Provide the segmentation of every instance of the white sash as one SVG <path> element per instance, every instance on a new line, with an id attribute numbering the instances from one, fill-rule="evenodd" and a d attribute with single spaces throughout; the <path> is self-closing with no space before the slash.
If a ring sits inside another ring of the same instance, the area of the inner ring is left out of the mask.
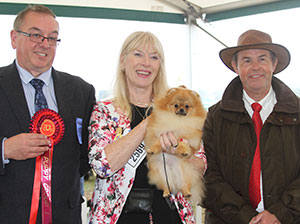
<path id="1" fill-rule="evenodd" d="M 124 168 L 124 178 L 123 182 L 128 184 L 131 183 L 133 177 L 134 179 L 135 177 L 135 175 L 137 167 L 138 167 L 145 157 L 146 155 L 146 151 L 144 150 L 144 146 L 145 147 L 143 142 L 142 141 L 135 151 L 131 156 L 127 163 L 125 164 Z M 121 193 L 124 197 L 125 198 L 124 205 L 133 185 L 132 183 L 130 186 L 124 185 L 119 188 L 119 189 Z M 121 211 L 123 209 L 123 205 L 122 207 Z"/>
<path id="2" fill-rule="evenodd" d="M 138 167 L 145 157 L 146 156 L 146 152 L 144 148 L 145 148 L 144 142 L 141 142 L 137 149 L 135 151 L 131 156 L 127 163 L 126 162 L 125 168 L 126 170 L 130 170 L 131 172 L 135 173 L 136 168 Z"/>

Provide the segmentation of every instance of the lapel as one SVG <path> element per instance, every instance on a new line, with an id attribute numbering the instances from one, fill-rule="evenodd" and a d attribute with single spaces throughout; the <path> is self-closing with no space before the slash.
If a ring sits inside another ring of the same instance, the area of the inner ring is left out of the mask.
<path id="1" fill-rule="evenodd" d="M 73 89 L 71 84 L 68 80 L 66 76 L 65 76 L 61 73 L 53 69 L 52 70 L 52 74 L 54 85 L 54 89 L 57 103 L 58 111 L 58 112 L 65 122 L 67 118 L 73 117 L 72 112 L 73 114 L 72 105 L 73 95 L 74 89 Z"/>
<path id="2" fill-rule="evenodd" d="M 4 70 L 0 76 L 0 85 L 7 97 L 10 105 L 12 109 L 12 113 L 14 113 L 18 121 L 24 132 L 29 132 L 30 114 L 28 108 L 27 103 L 24 92 L 20 77 L 16 67 L 15 63 L 14 63 L 9 66 L 8 66 L 6 71 Z M 5 83 L 5 85 L 1 85 L 1 83 Z"/>

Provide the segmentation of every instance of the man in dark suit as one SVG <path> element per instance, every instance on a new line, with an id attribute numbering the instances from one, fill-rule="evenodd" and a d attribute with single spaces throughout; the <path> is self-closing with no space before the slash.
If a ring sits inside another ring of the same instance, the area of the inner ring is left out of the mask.
<path id="1" fill-rule="evenodd" d="M 65 128 L 64 136 L 59 143 L 54 146 L 53 155 L 51 185 L 52 223 L 68 223 L 72 224 L 81 223 L 81 211 L 80 178 L 90 169 L 88 164 L 87 151 L 88 126 L 90 115 L 95 99 L 94 87 L 77 77 L 55 70 L 52 66 L 58 41 L 59 26 L 54 14 L 49 8 L 43 6 L 35 5 L 29 6 L 18 14 L 14 23 L 14 28 L 11 32 L 11 43 L 16 52 L 16 60 L 9 66 L 0 68 L 0 182 L 0 223 L 11 224 L 29 223 L 35 170 L 36 157 L 42 155 L 51 148 L 48 138 L 41 134 L 29 133 L 30 120 L 36 111 L 35 106 L 35 87 L 29 82 L 33 79 L 41 79 L 44 83 L 42 90 L 47 102 L 48 108 L 58 112 L 64 122 Z M 41 223 L 42 218 L 41 203 L 40 198 L 38 208 L 37 223 Z"/>

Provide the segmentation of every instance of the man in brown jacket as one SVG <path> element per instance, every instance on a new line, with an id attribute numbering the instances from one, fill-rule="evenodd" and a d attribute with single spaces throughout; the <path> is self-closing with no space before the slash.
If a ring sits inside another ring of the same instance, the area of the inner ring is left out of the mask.
<path id="1" fill-rule="evenodd" d="M 274 76 L 286 68 L 290 61 L 290 53 L 284 46 L 272 43 L 271 37 L 266 33 L 255 30 L 250 30 L 240 35 L 237 46 L 224 49 L 220 52 L 220 56 L 225 65 L 238 75 L 227 87 L 220 102 L 210 108 L 204 128 L 203 139 L 207 156 L 208 166 L 205 176 L 207 195 L 203 205 L 206 207 L 205 224 L 221 224 L 225 223 L 232 224 L 296 224 L 300 224 L 300 103 L 298 98 L 284 83 Z M 253 103 L 263 108 L 255 113 Z M 262 124 L 261 130 L 255 122 L 260 120 Z"/>

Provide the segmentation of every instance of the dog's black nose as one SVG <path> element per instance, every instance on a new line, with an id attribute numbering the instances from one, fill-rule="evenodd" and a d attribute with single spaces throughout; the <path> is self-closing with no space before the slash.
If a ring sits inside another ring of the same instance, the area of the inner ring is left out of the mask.
<path id="1" fill-rule="evenodd" d="M 187 113 L 186 112 L 183 108 L 181 108 L 175 113 L 178 115 L 182 116 L 186 116 Z"/>

